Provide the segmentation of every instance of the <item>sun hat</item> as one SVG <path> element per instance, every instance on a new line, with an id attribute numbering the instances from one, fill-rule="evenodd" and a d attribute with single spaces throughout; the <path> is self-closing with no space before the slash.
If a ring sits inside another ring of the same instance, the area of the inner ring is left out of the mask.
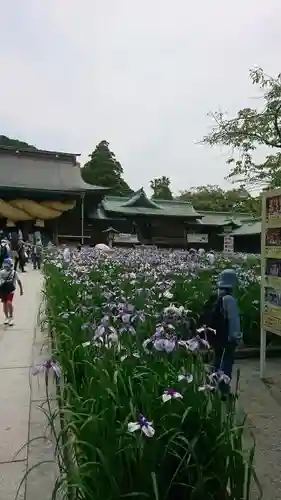
<path id="1" fill-rule="evenodd" d="M 226 269 L 220 273 L 218 284 L 218 288 L 223 289 L 234 288 L 237 284 L 237 279 L 236 272 L 232 269 Z"/>

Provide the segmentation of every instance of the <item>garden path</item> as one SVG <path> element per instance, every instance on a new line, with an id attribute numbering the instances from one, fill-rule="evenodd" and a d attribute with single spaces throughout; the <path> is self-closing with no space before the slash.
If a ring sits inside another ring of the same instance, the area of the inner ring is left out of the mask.
<path id="1" fill-rule="evenodd" d="M 281 500 L 281 477 L 280 472 L 281 454 L 281 359 L 271 359 L 267 361 L 266 380 L 262 382 L 259 377 L 259 360 L 245 360 L 237 361 L 236 366 L 241 369 L 239 406 L 245 411 L 248 416 L 248 424 L 255 437 L 256 445 L 256 452 L 255 456 L 256 470 L 258 477 L 263 489 L 263 500 Z M 253 488 L 253 500 L 258 498 L 256 488 Z"/>
<path id="2" fill-rule="evenodd" d="M 40 378 L 31 376 L 31 366 L 39 362 L 42 355 L 42 335 L 37 327 L 37 320 L 41 297 L 42 277 L 39 272 L 28 269 L 27 273 L 21 275 L 25 294 L 21 298 L 17 291 L 15 299 L 15 325 L 11 327 L 0 326 L 0 400 L 1 404 L 0 413 L 0 498 L 4 500 L 14 500 L 20 483 L 28 469 L 43 460 L 53 461 L 53 445 L 46 439 L 42 439 L 46 430 L 46 418 L 41 408 L 44 400 L 44 381 Z M 18 498 L 20 500 L 34 500 L 40 498 L 47 499 L 51 492 L 56 470 L 53 463 L 47 463 L 31 471 L 22 485 Z M 29 442 L 29 446 L 24 446 Z"/>

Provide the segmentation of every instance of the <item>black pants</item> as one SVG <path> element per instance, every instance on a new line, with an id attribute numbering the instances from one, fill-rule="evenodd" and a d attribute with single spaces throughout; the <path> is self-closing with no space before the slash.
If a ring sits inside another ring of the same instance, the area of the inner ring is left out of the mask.
<path id="1" fill-rule="evenodd" d="M 24 272 L 25 260 L 19 257 L 15 257 L 14 264 L 14 269 L 17 270 L 18 264 L 20 269 L 23 273 Z"/>
<path id="2" fill-rule="evenodd" d="M 235 359 L 235 351 L 237 346 L 237 342 L 229 342 L 224 346 L 219 346 L 214 348 L 214 357 L 213 364 L 215 371 L 222 370 L 231 380 L 232 376 L 233 367 Z M 225 384 L 223 381 L 220 385 L 221 393 L 228 393 L 230 390 L 230 384 Z"/>
<path id="3" fill-rule="evenodd" d="M 232 377 L 232 373 L 234 362 L 235 351 L 237 346 L 236 342 L 228 342 L 225 347 L 219 346 L 220 347 L 215 347 L 214 352 L 214 360 L 213 364 L 216 371 L 221 370 L 231 379 Z"/>
<path id="4" fill-rule="evenodd" d="M 41 257 L 40 257 L 36 255 L 32 255 L 33 270 L 34 269 L 39 269 L 40 271 L 41 265 Z"/>

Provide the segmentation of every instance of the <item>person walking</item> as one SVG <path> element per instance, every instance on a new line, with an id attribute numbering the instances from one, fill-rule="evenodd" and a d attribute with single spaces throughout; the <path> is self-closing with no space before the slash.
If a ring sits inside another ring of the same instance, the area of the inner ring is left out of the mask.
<path id="1" fill-rule="evenodd" d="M 3 265 L 3 263 L 6 258 L 10 257 L 10 253 L 9 246 L 6 241 L 7 240 L 3 239 L 1 240 L 0 253 L 0 269 Z"/>
<path id="2" fill-rule="evenodd" d="M 213 266 L 214 266 L 215 262 L 215 256 L 213 251 L 211 250 L 207 253 L 207 257 L 210 265 Z"/>
<path id="3" fill-rule="evenodd" d="M 37 239 L 35 244 L 34 244 L 32 248 L 31 257 L 33 265 L 33 269 L 36 270 L 36 269 L 40 270 L 42 261 L 43 250 L 43 246 L 41 240 L 39 239 Z"/>
<path id="4" fill-rule="evenodd" d="M 235 356 L 235 351 L 242 338 L 242 334 L 240 328 L 240 315 L 237 300 L 234 294 L 237 283 L 237 277 L 234 269 L 226 269 L 220 273 L 218 284 L 218 289 L 217 298 L 205 318 L 206 326 L 211 328 L 216 331 L 213 341 L 214 356 L 213 365 L 216 372 L 223 372 L 230 381 L 231 380 Z M 223 381 L 221 385 L 222 392 L 227 393 L 230 391 L 230 384 Z"/>
<path id="5" fill-rule="evenodd" d="M 70 249 L 67 245 L 64 245 L 63 248 L 63 260 L 64 268 L 68 269 L 67 268 L 69 267 L 71 260 L 72 257 Z"/>
<path id="6" fill-rule="evenodd" d="M 4 323 L 6 325 L 13 326 L 14 322 L 14 310 L 13 301 L 15 289 L 17 284 L 18 284 L 20 291 L 20 295 L 23 296 L 23 287 L 20 279 L 17 273 L 14 268 L 12 258 L 6 258 L 3 263 L 3 267 L 0 271 L 0 297 L 3 304 L 3 310 L 5 318 Z"/>
<path id="7" fill-rule="evenodd" d="M 19 265 L 20 270 L 25 273 L 25 269 L 24 269 L 26 261 L 26 254 L 23 240 L 21 239 L 19 239 L 16 248 L 16 254 L 14 264 L 14 268 L 16 272 Z"/>

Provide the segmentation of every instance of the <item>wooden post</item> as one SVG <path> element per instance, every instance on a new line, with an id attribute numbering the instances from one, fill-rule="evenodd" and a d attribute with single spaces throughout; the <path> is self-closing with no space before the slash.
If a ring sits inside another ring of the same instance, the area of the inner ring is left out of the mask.
<path id="1" fill-rule="evenodd" d="M 81 243 L 83 246 L 84 242 L 84 203 L 85 193 L 82 193 L 81 198 Z"/>
<path id="2" fill-rule="evenodd" d="M 266 331 L 264 328 L 264 318 L 265 296 L 265 280 L 266 266 L 265 249 L 266 227 L 266 197 L 264 194 L 262 197 L 262 214 L 261 243 L 261 286 L 260 309 L 260 364 L 260 378 L 265 379 L 266 359 Z"/>

